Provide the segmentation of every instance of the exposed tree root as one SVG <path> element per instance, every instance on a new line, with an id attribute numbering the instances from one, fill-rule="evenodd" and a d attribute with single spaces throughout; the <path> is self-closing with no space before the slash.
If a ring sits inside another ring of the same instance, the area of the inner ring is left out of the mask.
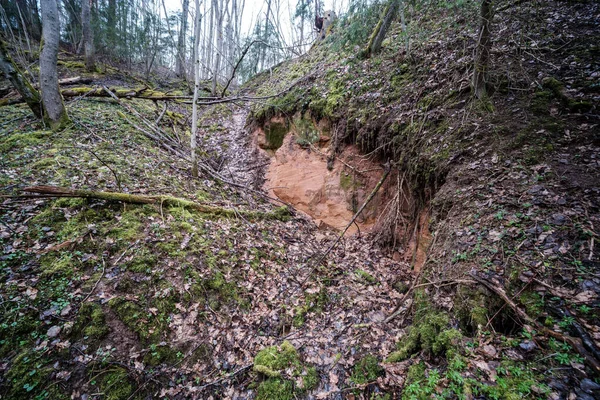
<path id="1" fill-rule="evenodd" d="M 162 206 L 181 207 L 186 209 L 217 216 L 232 217 L 242 216 L 251 219 L 286 219 L 289 215 L 287 208 L 283 207 L 279 208 L 272 212 L 237 210 L 198 203 L 183 199 L 165 195 L 157 195 L 151 196 L 127 194 L 128 193 L 111 192 L 93 191 L 52 186 L 33 186 L 22 189 L 24 192 L 35 193 L 42 195 L 39 197 L 71 197 L 88 198 L 136 204 L 153 204 Z"/>

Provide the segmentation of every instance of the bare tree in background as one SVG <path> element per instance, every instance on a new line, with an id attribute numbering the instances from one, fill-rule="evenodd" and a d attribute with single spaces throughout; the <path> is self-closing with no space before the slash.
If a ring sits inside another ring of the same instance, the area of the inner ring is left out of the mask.
<path id="1" fill-rule="evenodd" d="M 198 177 L 198 166 L 196 156 L 196 147 L 198 123 L 198 104 L 200 80 L 200 53 L 199 49 L 200 45 L 201 28 L 200 25 L 201 21 L 200 4 L 200 0 L 195 0 L 195 5 L 196 11 L 194 31 L 194 60 L 193 64 L 194 74 L 194 90 L 192 112 L 191 152 L 192 172 L 193 177 Z"/>
<path id="2" fill-rule="evenodd" d="M 86 70 L 89 72 L 94 72 L 96 68 L 95 65 L 95 54 L 94 49 L 93 36 L 91 28 L 91 5 L 90 7 L 91 0 L 82 0 L 82 24 L 83 42 L 85 62 Z"/>
<path id="3" fill-rule="evenodd" d="M 44 119 L 50 126 L 54 130 L 61 130 L 69 121 L 64 105 L 62 97 L 59 91 L 57 68 L 57 60 L 60 38 L 60 31 L 59 14 L 57 0 L 41 0 L 42 22 L 42 47 L 40 57 L 40 86 L 43 108 Z"/>
<path id="4" fill-rule="evenodd" d="M 183 0 L 182 9 L 180 28 L 178 39 L 177 51 L 178 55 L 176 61 L 176 74 L 180 77 L 186 78 L 185 64 L 186 50 L 186 44 L 187 26 L 189 7 L 189 0 Z M 199 13 L 199 10 L 196 11 Z"/>

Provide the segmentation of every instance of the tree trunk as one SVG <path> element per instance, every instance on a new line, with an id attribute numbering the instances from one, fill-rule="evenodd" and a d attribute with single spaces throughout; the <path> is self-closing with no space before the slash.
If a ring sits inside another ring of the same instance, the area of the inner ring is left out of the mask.
<path id="1" fill-rule="evenodd" d="M 199 50 L 201 29 L 200 25 L 201 21 L 200 6 L 199 0 L 195 0 L 196 11 L 194 41 L 194 54 L 195 56 L 193 65 L 195 81 L 194 87 L 193 108 L 192 122 L 191 143 L 192 177 L 198 177 L 198 166 L 196 156 L 196 144 L 198 124 L 198 108 L 197 101 L 199 96 L 200 76 L 200 54 Z"/>
<path id="2" fill-rule="evenodd" d="M 91 15 L 90 4 L 91 0 L 82 0 L 82 20 L 83 40 L 85 59 L 85 64 L 87 72 L 95 72 L 96 69 L 95 64 L 95 57 L 94 50 L 93 35 L 91 29 Z"/>
<path id="3" fill-rule="evenodd" d="M 476 97 L 480 100 L 486 98 L 487 94 L 486 87 L 489 64 L 490 51 L 492 42 L 491 41 L 490 26 L 493 15 L 492 0 L 482 0 L 480 16 L 480 25 L 478 42 L 476 50 L 473 79 L 473 90 Z"/>
<path id="4" fill-rule="evenodd" d="M 31 22 L 30 31 L 32 36 L 34 40 L 39 41 L 41 38 L 41 22 L 39 14 L 39 8 L 38 10 L 37 0 L 29 0 L 30 7 L 31 13 Z"/>
<path id="5" fill-rule="evenodd" d="M 218 74 L 219 76 L 220 68 L 221 55 L 223 40 L 223 11 L 221 8 L 222 4 L 218 4 L 220 0 L 213 0 L 213 7 L 215 11 L 215 15 L 217 19 L 217 23 L 216 40 L 217 38 L 215 61 L 213 75 L 212 96 L 216 96 L 217 90 Z"/>
<path id="6" fill-rule="evenodd" d="M 206 66 L 206 72 L 205 78 L 209 79 L 211 75 L 212 59 L 212 55 L 214 51 L 213 41 L 214 27 L 214 21 L 216 17 L 214 10 L 214 6 L 211 5 L 210 10 L 210 19 L 208 31 L 208 40 L 205 47 L 206 51 L 205 53 L 205 57 L 203 60 Z M 208 3 L 208 1 L 205 2 Z"/>
<path id="7" fill-rule="evenodd" d="M 375 28 L 372 34 L 367 47 L 364 54 L 368 57 L 379 52 L 381 48 L 381 45 L 390 26 L 392 22 L 395 18 L 400 5 L 400 0 L 391 0 L 391 1 L 386 8 L 384 15 Z"/>
<path id="8" fill-rule="evenodd" d="M 7 77 L 15 88 L 23 98 L 37 118 L 42 118 L 41 99 L 39 93 L 32 85 L 29 81 L 20 71 L 10 56 L 4 42 L 0 39 L 0 69 Z"/>
<path id="9" fill-rule="evenodd" d="M 108 0 L 107 21 L 107 31 L 106 35 L 108 48 L 112 54 L 117 54 L 116 49 L 116 28 L 117 30 L 116 23 L 116 0 Z"/>
<path id="10" fill-rule="evenodd" d="M 50 126 L 54 130 L 61 130 L 69 121 L 59 89 L 58 83 L 57 64 L 57 57 L 59 48 L 60 32 L 59 17 L 57 0 L 41 0 L 42 18 L 42 47 L 40 57 L 40 85 L 43 108 L 43 113 L 44 119 Z"/>
<path id="11" fill-rule="evenodd" d="M 187 25 L 189 5 L 189 0 L 183 0 L 181 22 L 179 35 L 178 40 L 178 56 L 176 62 L 176 74 L 180 77 L 185 79 L 186 75 L 185 67 L 186 45 Z M 199 13 L 199 10 L 196 11 Z"/>
<path id="12" fill-rule="evenodd" d="M 260 70 L 263 70 L 265 61 L 267 44 L 268 43 L 269 25 L 269 17 L 271 10 L 271 0 L 267 0 L 267 11 L 265 21 L 265 26 L 263 35 L 262 40 L 263 41 L 262 45 L 262 49 L 260 59 Z"/>

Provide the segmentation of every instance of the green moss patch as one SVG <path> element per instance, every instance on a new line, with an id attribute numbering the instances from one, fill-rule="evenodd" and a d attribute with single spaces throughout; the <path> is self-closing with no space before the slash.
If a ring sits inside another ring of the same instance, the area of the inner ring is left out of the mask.
<path id="1" fill-rule="evenodd" d="M 258 385 L 257 392 L 257 399 L 263 400 L 272 399 L 292 400 L 297 394 L 301 394 L 315 387 L 318 382 L 318 376 L 315 368 L 303 364 L 300 359 L 297 351 L 288 341 L 284 341 L 280 346 L 270 346 L 260 351 L 256 356 L 254 362 L 254 370 L 262 379 Z M 296 380 L 300 378 L 301 384 L 296 386 Z M 287 375 L 291 370 L 291 376 Z"/>
<path id="2" fill-rule="evenodd" d="M 373 382 L 380 376 L 383 375 L 384 371 L 380 365 L 376 357 L 372 355 L 367 355 L 358 361 L 355 365 L 352 372 L 350 378 L 352 382 L 358 385 L 361 385 Z"/>

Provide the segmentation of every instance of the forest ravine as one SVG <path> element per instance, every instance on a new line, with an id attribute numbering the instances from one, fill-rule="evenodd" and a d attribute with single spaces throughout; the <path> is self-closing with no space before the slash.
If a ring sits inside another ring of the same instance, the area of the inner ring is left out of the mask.
<path id="1" fill-rule="evenodd" d="M 142 63 L 132 63 L 114 49 L 138 44 L 123 42 L 105 23 L 115 2 L 92 4 L 97 44 L 116 44 L 113 50 L 98 48 L 93 71 L 66 39 L 77 36 L 77 19 L 65 11 L 56 71 L 67 118 L 53 124 L 31 106 L 46 100 L 26 99 L 14 80 L 0 80 L 0 383 L 0 398 L 13 399 L 381 399 L 589 399 L 600 398 L 600 144 L 598 102 L 600 98 L 600 6 L 595 1 L 472 1 L 358 2 L 312 37 L 320 36 L 301 54 L 284 54 L 282 44 L 268 41 L 253 49 L 253 40 L 274 39 L 275 16 L 259 20 L 247 54 L 234 35 L 219 38 L 219 15 L 233 28 L 237 4 L 215 1 L 214 27 L 193 52 L 164 45 L 170 56 L 154 60 L 161 48 L 148 46 Z M 4 68 L 9 53 L 35 90 L 39 55 L 24 52 L 27 41 L 35 42 L 35 13 L 27 1 L 31 29 L 19 28 L 15 18 L 2 22 Z M 206 56 L 213 43 L 222 49 L 223 63 Z M 198 177 L 192 169 L 192 150 L 198 166 Z M 16 10 L 0 2 L 8 16 Z M 198 112 L 193 113 L 194 85 Z"/>

